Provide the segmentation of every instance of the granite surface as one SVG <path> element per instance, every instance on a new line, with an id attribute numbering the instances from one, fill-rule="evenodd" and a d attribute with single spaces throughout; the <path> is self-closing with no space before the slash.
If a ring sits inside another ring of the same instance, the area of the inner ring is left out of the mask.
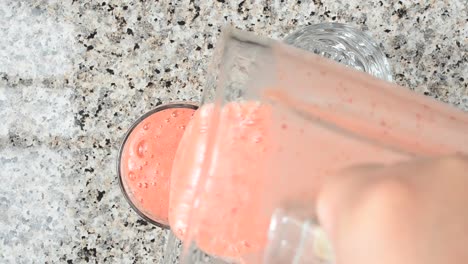
<path id="1" fill-rule="evenodd" d="M 408 0 L 397 1 L 317 0 L 284 1 L 274 0 L 252 1 L 158 0 L 49 0 L 2 0 L 0 6 L 0 263 L 160 263 L 167 234 L 142 220 L 132 211 L 121 194 L 116 178 L 115 161 L 119 143 L 125 131 L 136 118 L 159 104 L 176 100 L 199 100 L 206 69 L 222 25 L 231 24 L 239 28 L 280 39 L 293 30 L 304 25 L 327 21 L 350 23 L 372 35 L 384 50 L 393 68 L 395 82 L 468 111 L 468 6 L 465 0 L 424 1 Z"/>

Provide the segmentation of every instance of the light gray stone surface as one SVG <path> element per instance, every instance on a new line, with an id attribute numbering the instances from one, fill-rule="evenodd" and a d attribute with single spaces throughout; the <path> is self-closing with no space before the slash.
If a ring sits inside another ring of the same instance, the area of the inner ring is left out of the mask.
<path id="1" fill-rule="evenodd" d="M 174 100 L 199 100 L 209 59 L 222 25 L 229 24 L 279 39 L 300 26 L 327 21 L 346 22 L 357 26 L 372 35 L 385 51 L 394 70 L 394 79 L 400 84 L 468 111 L 468 8 L 465 0 L 435 1 L 367 1 L 321 0 L 281 1 L 277 0 L 251 1 L 193 1 L 107 0 L 96 1 L 80 0 L 32 0 L 28 1 L 2 0 L 0 6 L 0 263 L 160 263 L 165 239 L 165 232 L 139 219 L 121 195 L 116 178 L 115 160 L 119 143 L 125 131 L 136 118 L 157 105 Z"/>

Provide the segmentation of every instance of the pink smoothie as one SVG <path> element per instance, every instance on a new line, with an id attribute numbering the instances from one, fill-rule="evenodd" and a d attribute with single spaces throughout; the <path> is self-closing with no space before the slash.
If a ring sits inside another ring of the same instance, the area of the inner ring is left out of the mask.
<path id="1" fill-rule="evenodd" d="M 210 121 L 211 108 L 201 108 L 190 125 L 180 144 L 181 151 L 176 155 L 172 176 L 170 201 L 171 209 L 169 216 L 171 227 L 180 238 L 184 239 L 188 221 L 197 228 L 195 238 L 197 245 L 207 253 L 228 258 L 236 258 L 260 251 L 265 245 L 270 218 L 273 209 L 287 203 L 304 202 L 311 202 L 322 178 L 340 168 L 362 162 L 371 162 L 388 163 L 403 159 L 402 155 L 354 139 L 341 136 L 320 126 L 308 123 L 293 115 L 284 114 L 281 120 L 274 120 L 273 116 L 274 110 L 269 106 L 253 102 L 231 103 L 223 108 L 220 114 L 219 131 L 213 142 L 217 151 L 211 155 L 216 161 L 211 164 L 209 177 L 203 190 L 198 194 L 200 205 L 197 211 L 198 220 L 189 219 L 190 208 L 195 197 L 195 184 L 204 169 L 201 163 L 204 158 L 198 155 L 204 153 L 209 137 L 205 136 L 207 125 Z M 187 157 L 193 155 L 200 158 L 191 164 Z"/>
<path id="2" fill-rule="evenodd" d="M 468 153 L 468 114 L 393 84 L 387 83 L 360 72 L 354 71 L 314 55 L 283 47 L 278 44 L 273 47 L 274 65 L 267 65 L 273 72 L 258 76 L 269 80 L 256 80 L 255 84 L 270 83 L 269 87 L 252 87 L 247 94 L 262 101 L 231 102 L 214 111 L 213 105 L 205 105 L 199 109 L 182 138 L 174 162 L 171 179 L 169 222 L 173 231 L 183 240 L 193 240 L 204 252 L 225 258 L 245 261 L 251 256 L 261 252 L 267 242 L 267 234 L 271 216 L 276 207 L 299 211 L 313 216 L 315 198 L 324 178 L 332 176 L 349 167 L 366 164 L 377 164 L 386 165 L 414 158 L 448 154 L 459 152 Z"/>
<path id="3" fill-rule="evenodd" d="M 275 208 L 298 208 L 304 213 L 314 214 L 314 201 L 323 179 L 331 176 L 346 168 L 364 164 L 391 164 L 413 158 L 461 152 L 468 153 L 468 144 L 459 144 L 468 140 L 468 115 L 436 102 L 417 99 L 411 107 L 407 107 L 408 102 L 401 98 L 353 98 L 344 94 L 345 102 L 308 102 L 280 89 L 270 88 L 263 95 L 267 103 L 262 104 L 255 102 L 229 103 L 221 108 L 218 121 L 213 120 L 213 105 L 207 105 L 199 109 L 181 140 L 179 150 L 175 158 L 172 175 L 169 219 L 172 230 L 183 240 L 192 239 L 203 251 L 216 256 L 244 261 L 262 250 L 266 244 L 270 218 Z M 366 111 L 369 102 L 369 119 L 363 119 L 356 113 L 347 113 L 346 104 L 357 104 L 358 111 Z M 415 115 L 411 116 L 401 116 L 403 107 Z M 380 110 L 372 103 L 385 101 Z M 209 131 L 211 127 L 216 127 L 217 131 Z M 398 109 L 387 108 L 392 105 Z"/>
<path id="4" fill-rule="evenodd" d="M 185 127 L 189 122 L 195 110 L 188 108 L 168 108 L 154 113 L 143 120 L 132 130 L 126 141 L 122 152 L 121 161 L 121 175 L 123 184 L 126 191 L 132 202 L 140 211 L 151 219 L 163 225 L 168 225 L 168 215 L 169 195 L 170 177 L 173 161 L 180 139 L 185 131 Z"/>
<path id="5" fill-rule="evenodd" d="M 270 138 L 267 130 L 270 119 L 270 108 L 254 102 L 240 104 L 230 104 L 223 108 L 221 116 L 220 130 L 216 140 L 217 152 L 216 157 L 222 158 L 213 163 L 213 172 L 206 187 L 198 196 L 202 202 L 202 206 L 196 214 L 200 216 L 196 238 L 199 247 L 208 253 L 225 257 L 232 257 L 249 252 L 258 250 L 266 243 L 266 235 L 265 231 L 270 219 L 257 217 L 261 206 L 256 188 L 265 188 L 265 156 L 271 146 Z M 170 203 L 171 207 L 169 215 L 171 228 L 179 238 L 184 239 L 189 219 L 190 210 L 196 194 L 196 183 L 203 175 L 202 163 L 205 157 L 206 145 L 209 137 L 207 128 L 212 116 L 212 107 L 206 105 L 196 113 L 180 143 L 180 150 L 176 156 L 172 175 Z M 229 158 L 229 163 L 222 159 Z M 186 158 L 196 156 L 196 159 Z"/>

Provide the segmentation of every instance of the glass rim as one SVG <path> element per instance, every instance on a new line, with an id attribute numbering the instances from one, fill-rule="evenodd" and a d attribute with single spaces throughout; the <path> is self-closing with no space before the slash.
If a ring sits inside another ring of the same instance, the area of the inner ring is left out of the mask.
<path id="1" fill-rule="evenodd" d="M 148 117 L 155 113 L 159 112 L 163 110 L 175 108 L 185 108 L 197 110 L 199 108 L 199 104 L 195 102 L 190 101 L 186 102 L 179 101 L 175 102 L 171 102 L 162 104 L 140 116 L 137 120 L 132 123 L 129 128 L 126 132 L 119 146 L 116 163 L 116 167 L 118 182 L 121 191 L 127 202 L 133 210 L 135 212 L 139 215 L 139 217 L 153 225 L 165 229 L 170 229 L 170 226 L 162 224 L 158 222 L 151 218 L 143 212 L 136 206 L 131 198 L 128 193 L 124 185 L 121 170 L 121 162 L 123 150 L 128 139 L 130 135 L 137 126 Z"/>

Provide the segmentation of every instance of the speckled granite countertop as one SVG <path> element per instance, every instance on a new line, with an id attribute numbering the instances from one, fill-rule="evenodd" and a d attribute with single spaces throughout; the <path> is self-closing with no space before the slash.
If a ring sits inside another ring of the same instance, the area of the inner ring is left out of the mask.
<path id="1" fill-rule="evenodd" d="M 0 263 L 104 263 L 160 263 L 166 236 L 165 232 L 139 219 L 121 195 L 116 179 L 115 162 L 119 141 L 133 120 L 157 105 L 174 100 L 195 100 L 199 98 L 208 62 L 221 26 L 227 23 L 278 39 L 300 26 L 326 21 L 347 22 L 365 30 L 382 45 L 393 67 L 395 82 L 468 111 L 468 7 L 465 0 L 435 1 L 344 1 L 340 0 L 262 1 L 234 1 L 102 0 L 98 2 L 85 0 L 31 0 L 27 1 L 3 0 L 0 6 Z"/>

